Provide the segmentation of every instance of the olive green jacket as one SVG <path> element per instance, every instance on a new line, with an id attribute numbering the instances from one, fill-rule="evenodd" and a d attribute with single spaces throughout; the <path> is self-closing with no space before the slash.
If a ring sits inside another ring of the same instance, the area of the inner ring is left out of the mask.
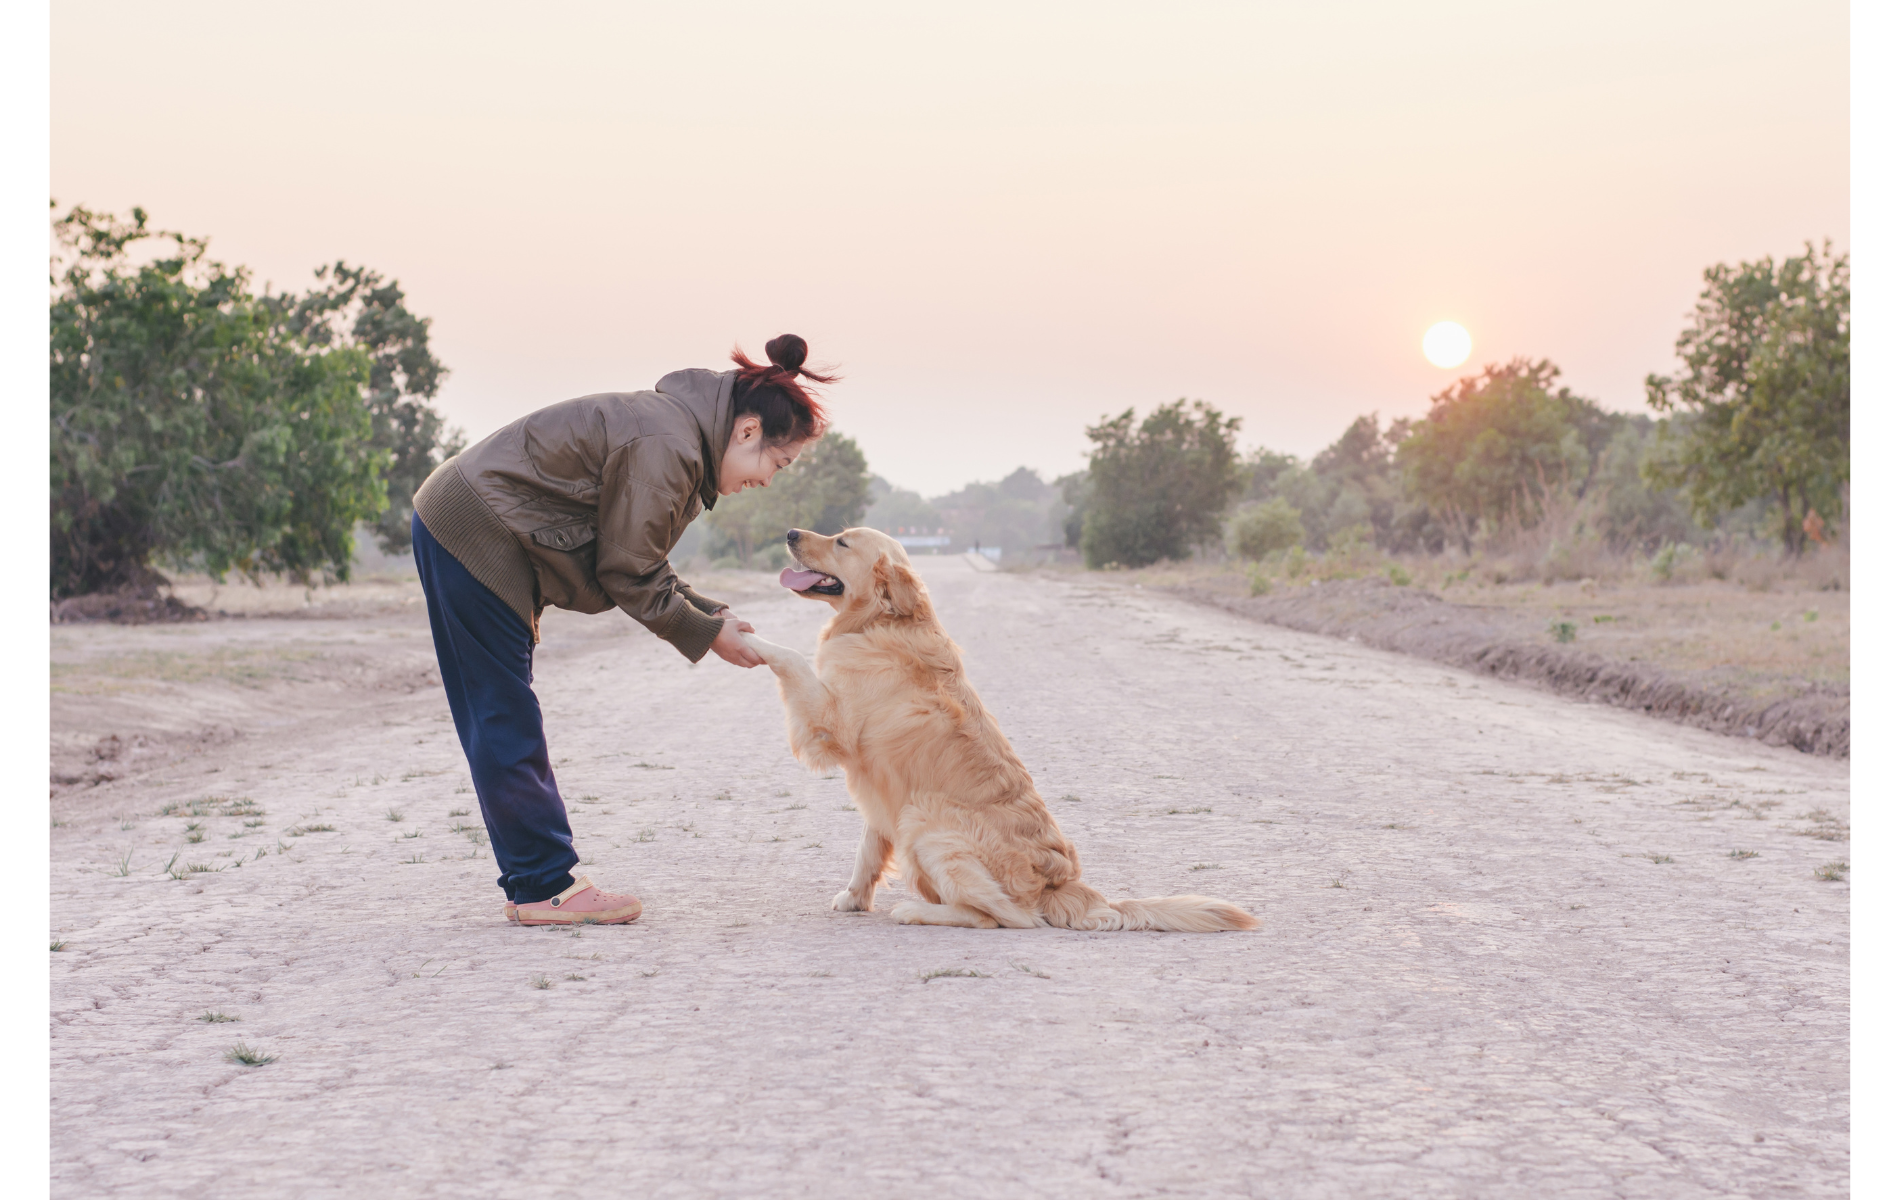
<path id="1" fill-rule="evenodd" d="M 736 373 L 691 369 L 668 374 L 649 391 L 590 395 L 543 408 L 508 425 L 441 465 L 416 492 L 414 509 L 432 536 L 480 581 L 519 614 L 539 642 L 539 613 L 547 605 L 591 614 L 617 606 L 696 663 L 720 632 L 719 604 L 695 593 L 676 576 L 667 558 L 692 520 L 718 500 L 718 468 L 733 425 L 732 392 Z"/>

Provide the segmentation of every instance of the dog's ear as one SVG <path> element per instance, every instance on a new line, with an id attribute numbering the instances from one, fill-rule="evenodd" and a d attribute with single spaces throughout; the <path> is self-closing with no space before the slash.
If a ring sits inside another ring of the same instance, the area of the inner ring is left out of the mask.
<path id="1" fill-rule="evenodd" d="M 921 601 L 921 584 L 908 566 L 881 555 L 873 567 L 873 576 L 879 597 L 886 611 L 898 617 L 909 617 L 916 612 Z"/>

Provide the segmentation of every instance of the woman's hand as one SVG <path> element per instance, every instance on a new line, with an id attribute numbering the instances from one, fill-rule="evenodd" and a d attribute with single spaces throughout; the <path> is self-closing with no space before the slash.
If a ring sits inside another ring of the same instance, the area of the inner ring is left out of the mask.
<path id="1" fill-rule="evenodd" d="M 756 632 L 751 624 L 732 615 L 730 609 L 722 609 L 719 614 L 722 618 L 722 628 L 711 647 L 712 651 L 725 661 L 734 665 L 747 668 L 763 665 L 765 660 L 744 641 L 741 634 Z"/>

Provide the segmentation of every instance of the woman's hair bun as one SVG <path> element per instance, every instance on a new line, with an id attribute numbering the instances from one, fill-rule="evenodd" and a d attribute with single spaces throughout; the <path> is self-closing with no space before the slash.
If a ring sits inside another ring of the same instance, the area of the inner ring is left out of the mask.
<path id="1" fill-rule="evenodd" d="M 809 354 L 807 344 L 802 337 L 792 334 L 781 334 L 768 341 L 765 348 L 770 361 L 787 372 L 797 375 Z"/>
<path id="2" fill-rule="evenodd" d="M 836 373 L 804 368 L 808 350 L 806 340 L 794 334 L 780 334 L 765 344 L 770 365 L 755 363 L 736 345 L 730 355 L 737 368 L 732 392 L 735 415 L 758 415 L 768 445 L 778 445 L 815 438 L 823 433 L 829 419 L 823 406 L 802 381 L 828 385 L 840 378 Z"/>

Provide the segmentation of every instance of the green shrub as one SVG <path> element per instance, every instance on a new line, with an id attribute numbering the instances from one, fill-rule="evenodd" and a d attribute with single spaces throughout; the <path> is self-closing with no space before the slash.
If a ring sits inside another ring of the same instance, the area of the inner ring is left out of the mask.
<path id="1" fill-rule="evenodd" d="M 1230 549 L 1236 556 L 1249 561 L 1258 561 L 1303 542 L 1304 528 L 1301 512 L 1281 496 L 1270 500 L 1242 506 L 1229 523 L 1228 536 Z"/>

